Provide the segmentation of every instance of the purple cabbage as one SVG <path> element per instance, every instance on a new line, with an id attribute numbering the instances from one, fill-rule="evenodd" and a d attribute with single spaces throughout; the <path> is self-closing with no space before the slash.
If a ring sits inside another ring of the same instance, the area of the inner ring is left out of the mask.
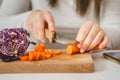
<path id="1" fill-rule="evenodd" d="M 30 37 L 29 34 L 25 29 L 21 28 L 15 28 L 13 29 L 5 29 L 0 31 L 0 56 L 3 60 L 4 61 L 9 61 L 15 59 L 15 60 L 19 58 L 19 56 L 25 55 L 24 54 L 30 43 L 29 38 Z"/>

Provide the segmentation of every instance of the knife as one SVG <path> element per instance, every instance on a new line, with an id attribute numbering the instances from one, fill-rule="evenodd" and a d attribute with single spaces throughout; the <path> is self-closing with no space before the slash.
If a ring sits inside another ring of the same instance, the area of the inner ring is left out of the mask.
<path id="1" fill-rule="evenodd" d="M 46 38 L 50 41 L 48 42 L 55 43 L 55 42 L 66 45 L 75 43 L 75 40 L 72 39 L 65 36 L 64 35 L 63 33 L 52 32 L 47 29 L 45 29 L 45 34 Z"/>
<path id="2" fill-rule="evenodd" d="M 88 52 L 93 53 L 115 53 L 120 52 L 120 50 L 112 50 L 106 49 L 102 49 L 100 50 L 92 50 Z"/>
<path id="3" fill-rule="evenodd" d="M 45 34 L 46 38 L 50 41 L 48 42 L 55 43 L 55 42 L 66 45 L 71 44 L 75 44 L 76 42 L 76 41 L 72 39 L 65 36 L 64 35 L 63 33 L 52 32 L 47 29 L 45 29 Z M 116 52 L 120 52 L 120 50 L 112 50 L 106 49 L 103 49 L 99 50 L 91 50 L 87 52 L 94 53 L 100 53 L 98 52 L 103 53 Z"/>

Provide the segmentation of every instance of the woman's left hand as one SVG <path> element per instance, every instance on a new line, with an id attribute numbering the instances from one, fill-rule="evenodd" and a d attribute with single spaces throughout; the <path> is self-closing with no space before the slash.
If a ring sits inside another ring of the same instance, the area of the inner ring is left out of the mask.
<path id="1" fill-rule="evenodd" d="M 103 49 L 107 47 L 109 40 L 108 42 L 108 38 L 105 33 L 98 24 L 94 23 L 90 21 L 85 23 L 84 23 L 81 27 L 76 38 L 76 42 L 77 40 L 79 42 L 78 47 L 80 48 L 80 52 L 82 53 L 89 50 L 92 50 L 94 47 L 99 46 L 99 49 Z"/>

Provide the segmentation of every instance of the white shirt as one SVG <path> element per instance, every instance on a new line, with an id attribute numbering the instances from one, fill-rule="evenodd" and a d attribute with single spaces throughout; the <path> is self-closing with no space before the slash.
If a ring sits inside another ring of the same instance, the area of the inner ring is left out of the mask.
<path id="1" fill-rule="evenodd" d="M 80 28 L 83 23 L 87 21 L 92 21 L 98 23 L 103 29 L 109 38 L 110 39 L 109 48 L 116 48 L 120 47 L 120 12 L 120 8 L 119 6 L 120 0 L 103 0 L 101 6 L 100 17 L 98 20 L 95 16 L 94 8 L 94 4 L 93 0 L 92 1 L 88 10 L 85 16 L 83 17 L 82 17 L 78 14 L 76 12 L 75 0 L 58 0 L 58 3 L 56 7 L 52 8 L 48 5 L 48 0 L 0 0 L 0 27 L 1 29 L 6 28 L 19 27 L 23 27 L 27 29 L 26 23 L 26 19 L 31 12 L 30 8 L 31 6 L 32 10 L 47 10 L 51 12 L 53 16 L 55 21 L 56 27 L 64 27 L 68 29 L 71 28 L 76 28 L 76 29 Z"/>
<path id="2" fill-rule="evenodd" d="M 93 0 L 92 1 L 92 5 L 90 5 L 90 9 L 88 10 L 86 15 L 84 16 L 86 17 L 81 17 L 76 11 L 76 4 L 75 2 L 77 1 L 73 0 L 58 0 L 57 6 L 55 8 L 51 8 L 48 4 L 48 1 L 46 0 L 32 0 L 33 10 L 39 10 L 37 9 L 43 10 L 47 10 L 51 12 L 55 20 L 56 26 L 57 27 L 66 27 L 68 28 L 73 27 L 80 28 L 81 24 L 82 24 L 87 21 L 90 20 L 96 22 L 98 22 L 94 15 L 94 9 Z"/>

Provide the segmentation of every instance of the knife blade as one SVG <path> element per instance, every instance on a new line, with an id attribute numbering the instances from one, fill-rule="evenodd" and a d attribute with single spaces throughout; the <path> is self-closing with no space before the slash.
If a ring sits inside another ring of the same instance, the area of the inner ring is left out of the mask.
<path id="1" fill-rule="evenodd" d="M 112 50 L 106 49 L 103 49 L 99 50 L 92 50 L 88 52 L 93 53 L 112 53 L 117 52 L 115 53 L 120 52 L 120 50 Z"/>
<path id="2" fill-rule="evenodd" d="M 50 41 L 48 42 L 54 43 L 55 42 L 66 45 L 68 44 L 72 44 L 75 43 L 75 40 L 72 39 L 68 37 L 64 36 L 64 34 L 63 33 L 51 32 L 47 29 L 45 29 L 46 38 Z"/>

